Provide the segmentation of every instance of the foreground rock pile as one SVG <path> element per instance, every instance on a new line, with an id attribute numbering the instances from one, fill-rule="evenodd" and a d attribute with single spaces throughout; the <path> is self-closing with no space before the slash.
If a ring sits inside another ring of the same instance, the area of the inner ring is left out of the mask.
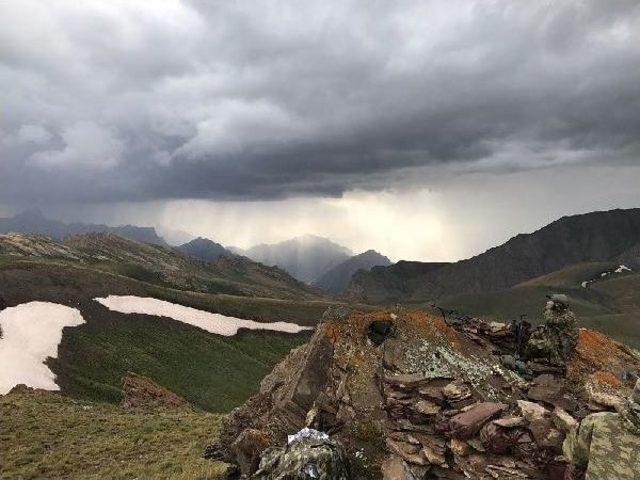
<path id="1" fill-rule="evenodd" d="M 306 426 L 329 435 L 331 440 L 346 450 L 350 478 L 421 479 L 480 479 L 563 478 L 566 464 L 561 451 L 566 433 L 591 412 L 610 409 L 628 392 L 631 381 L 625 382 L 627 373 L 640 371 L 640 359 L 636 353 L 605 337 L 586 330 L 578 332 L 575 349 L 565 368 L 550 364 L 547 372 L 539 358 L 528 364 L 517 355 L 518 337 L 512 325 L 488 324 L 475 319 L 454 321 L 420 312 L 402 310 L 366 313 L 335 310 L 328 312 L 309 343 L 291 352 L 262 382 L 260 392 L 225 418 L 219 442 L 207 448 L 205 455 L 237 465 L 236 476 L 271 479 L 259 473 L 265 458 L 273 463 L 275 449 L 287 444 L 287 437 Z M 609 360 L 590 357 L 588 341 L 609 352 Z"/>

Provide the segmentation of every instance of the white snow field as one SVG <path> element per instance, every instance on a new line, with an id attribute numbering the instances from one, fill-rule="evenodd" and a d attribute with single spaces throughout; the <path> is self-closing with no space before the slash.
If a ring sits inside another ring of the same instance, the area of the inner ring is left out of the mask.
<path id="1" fill-rule="evenodd" d="M 253 330 L 268 330 L 289 333 L 296 333 L 313 328 L 298 325 L 294 323 L 282 322 L 265 323 L 231 317 L 205 311 L 149 297 L 125 296 L 110 295 L 102 298 L 93 299 L 113 311 L 126 314 L 141 314 L 166 317 L 195 326 L 208 332 L 225 336 L 231 336 L 236 335 L 239 329 L 243 328 Z"/>
<path id="2" fill-rule="evenodd" d="M 62 338 L 63 328 L 77 326 L 85 323 L 81 314 L 77 309 L 54 303 L 34 301 L 7 308 L 0 312 L 0 326 L 2 333 L 0 340 L 0 394 L 5 394 L 15 386 L 19 384 L 25 384 L 30 387 L 51 390 L 60 390 L 55 381 L 55 375 L 43 362 L 49 357 L 56 357 L 58 352 L 58 346 Z"/>

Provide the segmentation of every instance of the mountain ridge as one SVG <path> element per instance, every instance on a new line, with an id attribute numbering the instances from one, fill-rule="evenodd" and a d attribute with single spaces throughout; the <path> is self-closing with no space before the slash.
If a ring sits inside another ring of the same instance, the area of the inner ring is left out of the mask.
<path id="1" fill-rule="evenodd" d="M 575 263 L 590 261 L 607 261 L 631 250 L 640 238 L 640 208 L 594 212 L 563 217 L 529 234 L 518 234 L 501 245 L 491 248 L 479 255 L 450 264 L 443 264 L 412 276 L 402 271 L 394 271 L 393 267 L 374 268 L 369 272 L 357 272 L 348 289 L 349 295 L 362 301 L 370 301 L 375 303 L 398 301 L 426 301 L 453 294 L 486 292 L 505 289 L 532 278 L 537 277 Z M 419 269 L 427 265 L 438 265 L 425 262 L 405 262 Z"/>
<path id="2" fill-rule="evenodd" d="M 352 277 L 358 270 L 369 270 L 373 267 L 378 266 L 387 266 L 391 264 L 389 258 L 372 249 L 354 256 L 337 265 L 320 276 L 317 280 L 313 282 L 313 285 L 327 292 L 337 294 L 341 293 L 348 287 Z"/>
<path id="3" fill-rule="evenodd" d="M 179 251 L 167 246 L 137 242 L 111 233 L 89 233 L 69 236 L 61 242 L 42 235 L 20 234 L 0 234 L 0 256 L 5 255 L 13 259 L 37 260 L 41 259 L 62 260 L 88 268 L 114 273 L 149 283 L 184 290 L 207 293 L 224 293 L 237 295 L 276 298 L 318 298 L 318 293 L 310 287 L 295 279 L 281 269 L 262 265 L 245 257 L 219 257 L 215 262 L 206 262 L 186 255 Z"/>
<path id="4" fill-rule="evenodd" d="M 47 218 L 40 210 L 31 208 L 17 214 L 12 217 L 0 218 L 0 233 L 6 234 L 10 233 L 43 234 L 58 240 L 64 240 L 67 236 L 88 233 L 110 233 L 139 242 L 161 245 L 167 244 L 163 238 L 158 235 L 154 227 L 143 227 L 132 225 L 109 226 L 102 224 L 87 224 L 79 222 L 67 223 Z"/>

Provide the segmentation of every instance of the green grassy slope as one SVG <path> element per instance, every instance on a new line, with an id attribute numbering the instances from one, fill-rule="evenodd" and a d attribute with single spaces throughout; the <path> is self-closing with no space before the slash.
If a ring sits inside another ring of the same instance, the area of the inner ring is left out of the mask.
<path id="1" fill-rule="evenodd" d="M 116 406 L 73 400 L 54 393 L 13 393 L 0 398 L 0 478 L 7 480 L 43 479 L 52 480 L 72 479 L 95 480 L 128 479 L 206 480 L 220 478 L 224 470 L 224 465 L 202 459 L 203 447 L 217 435 L 220 415 L 185 410 L 177 411 L 126 411 Z"/>
<path id="2" fill-rule="evenodd" d="M 616 268 L 617 264 L 599 262 L 578 264 L 526 282 L 505 291 L 451 296 L 444 299 L 438 304 L 466 314 L 504 321 L 516 318 L 521 314 L 526 314 L 533 323 L 540 321 L 543 307 L 546 301 L 546 294 L 561 293 L 568 295 L 571 306 L 583 326 L 596 329 L 630 345 L 640 348 L 640 273 L 628 273 L 616 274 L 593 283 L 587 289 L 581 286 L 582 281 L 600 277 L 600 273 Z"/>
<path id="3" fill-rule="evenodd" d="M 49 360 L 50 369 L 56 373 L 63 392 L 75 397 L 114 402 L 121 399 L 120 380 L 127 370 L 145 375 L 204 409 L 217 412 L 227 411 L 240 404 L 255 392 L 260 381 L 290 349 L 305 342 L 310 335 L 306 333 L 294 335 L 263 331 L 241 332 L 232 338 L 214 335 L 170 319 L 136 315 L 125 315 L 112 312 L 94 302 L 81 302 L 80 309 L 87 323 L 79 327 L 67 330 L 59 347 L 58 358 Z"/>
<path id="4" fill-rule="evenodd" d="M 79 308 L 87 323 L 79 327 L 66 329 L 56 359 L 49 359 L 49 366 L 57 376 L 63 392 L 78 398 L 115 402 L 121 398 L 120 383 L 122 375 L 128 370 L 145 375 L 188 399 L 196 405 L 210 411 L 226 411 L 241 403 L 256 390 L 261 379 L 291 348 L 305 342 L 310 333 L 305 332 L 295 335 L 264 331 L 242 331 L 235 337 L 218 336 L 170 319 L 136 315 L 125 315 L 110 311 L 91 299 L 110 294 L 150 296 L 213 312 L 261 321 L 287 321 L 310 326 L 315 325 L 330 304 L 317 301 L 307 302 L 196 293 L 165 288 L 80 266 L 44 261 L 5 258 L 0 265 L 0 295 L 7 307 L 39 299 Z"/>
<path id="5" fill-rule="evenodd" d="M 0 295 L 6 299 L 13 299 L 13 304 L 34 300 L 52 301 L 73 305 L 74 299 L 91 298 L 112 294 L 127 295 L 151 296 L 217 313 L 260 321 L 290 321 L 305 325 L 315 325 L 325 309 L 337 303 L 320 299 L 285 299 L 254 296 L 250 297 L 226 294 L 194 292 L 162 286 L 114 273 L 94 269 L 86 265 L 51 259 L 30 257 L 13 257 L 0 255 Z"/>

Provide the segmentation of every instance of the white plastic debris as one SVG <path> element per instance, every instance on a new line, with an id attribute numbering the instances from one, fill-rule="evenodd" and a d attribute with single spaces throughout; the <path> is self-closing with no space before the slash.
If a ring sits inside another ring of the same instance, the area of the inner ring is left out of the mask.
<path id="1" fill-rule="evenodd" d="M 312 438 L 321 441 L 325 441 L 329 440 L 329 436 L 327 434 L 314 429 L 306 428 L 306 427 L 296 433 L 292 435 L 288 435 L 287 439 L 287 443 L 290 445 L 302 439 L 308 438 Z"/>

